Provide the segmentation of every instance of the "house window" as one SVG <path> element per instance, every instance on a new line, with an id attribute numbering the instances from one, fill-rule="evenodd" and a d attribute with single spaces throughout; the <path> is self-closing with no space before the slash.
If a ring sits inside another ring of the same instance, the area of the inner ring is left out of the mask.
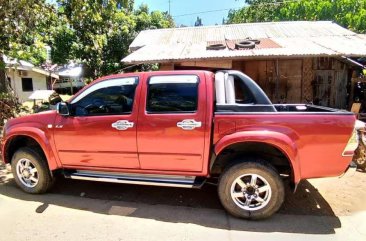
<path id="1" fill-rule="evenodd" d="M 32 78 L 22 78 L 22 90 L 25 92 L 29 92 L 33 91 L 33 83 Z"/>

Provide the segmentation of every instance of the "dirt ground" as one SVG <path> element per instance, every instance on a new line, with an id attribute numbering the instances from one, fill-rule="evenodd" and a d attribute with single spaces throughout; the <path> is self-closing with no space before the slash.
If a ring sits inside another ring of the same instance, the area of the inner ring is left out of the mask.
<path id="1" fill-rule="evenodd" d="M 0 166 L 0 217 L 6 217 L 7 222 L 2 226 L 2 230 L 10 230 L 0 234 L 0 240 L 17 240 L 21 237 L 25 240 L 63 240 L 67 239 L 80 240 L 190 240 L 199 240 L 206 239 L 208 234 L 212 240 L 243 240 L 253 236 L 258 240 L 308 240 L 352 240 L 366 240 L 366 173 L 357 172 L 352 178 L 327 178 L 304 181 L 300 184 L 296 193 L 288 192 L 285 202 L 279 213 L 267 220 L 261 221 L 247 221 L 233 218 L 224 211 L 218 199 L 215 186 L 205 185 L 202 190 L 113 184 L 71 180 L 59 178 L 51 192 L 43 195 L 33 195 L 25 194 L 17 188 L 11 174 L 7 172 L 4 166 Z M 18 227 L 24 223 L 23 229 L 28 230 L 25 234 L 17 231 Z M 136 225 L 142 225 L 144 228 L 137 229 Z M 98 229 L 99 225 L 103 226 L 104 230 Z M 37 227 L 35 232 L 32 226 Z"/>

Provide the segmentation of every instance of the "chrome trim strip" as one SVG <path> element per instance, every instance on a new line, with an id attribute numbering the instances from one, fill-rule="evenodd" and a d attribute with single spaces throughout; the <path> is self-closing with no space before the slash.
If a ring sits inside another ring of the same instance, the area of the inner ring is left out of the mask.
<path id="1" fill-rule="evenodd" d="M 141 180 L 137 179 L 132 180 L 120 179 L 109 177 L 87 176 L 71 174 L 69 177 L 72 179 L 81 180 L 97 181 L 102 182 L 116 183 L 131 184 L 141 185 L 162 186 L 175 187 L 188 188 L 192 188 L 193 186 L 193 181 L 192 183 L 188 183 L 180 182 L 182 183 L 168 182 L 163 182 L 166 180 L 158 180 L 158 179 L 154 181 Z"/>
<path id="2" fill-rule="evenodd" d="M 115 172 L 98 171 L 82 170 L 75 171 L 79 174 L 86 175 L 91 175 L 96 176 L 98 175 L 102 177 L 103 176 L 108 176 L 119 177 L 123 176 L 128 177 L 142 177 L 156 179 L 169 179 L 174 180 L 172 179 L 187 180 L 193 180 L 197 177 L 195 176 L 186 176 L 178 175 L 150 174 L 135 173 Z"/>

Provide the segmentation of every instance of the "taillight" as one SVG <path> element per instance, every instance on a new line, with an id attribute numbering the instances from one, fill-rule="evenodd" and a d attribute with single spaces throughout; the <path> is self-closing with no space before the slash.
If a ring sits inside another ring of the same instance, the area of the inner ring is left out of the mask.
<path id="1" fill-rule="evenodd" d="M 356 129 L 355 127 L 349 140 L 343 152 L 342 156 L 352 156 L 354 155 L 354 151 L 357 149 L 359 142 L 358 134 Z"/>

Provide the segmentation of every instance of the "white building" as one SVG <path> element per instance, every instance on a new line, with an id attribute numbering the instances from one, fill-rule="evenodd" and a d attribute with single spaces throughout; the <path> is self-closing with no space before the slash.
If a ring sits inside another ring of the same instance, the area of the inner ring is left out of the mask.
<path id="1" fill-rule="evenodd" d="M 6 65 L 6 71 L 8 79 L 10 85 L 21 102 L 27 101 L 33 91 L 38 90 L 50 90 L 52 87 L 52 83 L 59 78 L 58 75 L 49 72 L 41 68 L 35 66 L 27 61 L 12 59 L 6 57 L 4 58 Z"/>

